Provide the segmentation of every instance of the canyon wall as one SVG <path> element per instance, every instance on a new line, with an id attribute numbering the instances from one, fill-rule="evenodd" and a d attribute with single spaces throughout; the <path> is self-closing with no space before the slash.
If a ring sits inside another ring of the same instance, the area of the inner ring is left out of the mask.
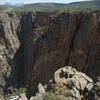
<path id="1" fill-rule="evenodd" d="M 30 94 L 37 90 L 36 85 L 39 83 L 45 84 L 46 83 L 52 78 L 55 71 L 61 67 L 68 65 L 75 67 L 78 71 L 81 71 L 87 74 L 88 75 L 96 81 L 97 77 L 100 76 L 100 66 L 99 68 L 100 62 L 100 29 L 99 31 L 100 25 L 100 15 L 99 13 L 87 12 L 82 12 L 78 13 L 62 13 L 51 17 L 49 24 L 45 29 L 41 35 L 37 38 L 32 38 L 33 35 L 31 35 L 31 38 L 32 39 L 28 38 L 27 44 L 28 44 L 32 45 L 29 47 L 25 46 L 25 47 L 27 50 L 28 55 L 26 59 L 30 60 L 27 64 L 26 69 L 27 67 L 27 76 Z M 34 31 L 33 34 L 37 33 L 38 32 Z M 30 62 L 31 60 L 31 64 Z"/>
<path id="2" fill-rule="evenodd" d="M 57 12 L 34 12 L 24 13 L 18 12 L 20 13 L 0 13 L 0 81 L 0 88 L 3 89 L 12 85 L 16 87 L 26 85 L 27 83 L 28 87 L 28 91 L 30 95 L 32 95 L 36 92 L 37 88 L 36 86 L 41 82 L 43 84 L 47 83 L 53 76 L 54 72 L 58 69 L 64 66 L 69 65 L 76 68 L 79 72 L 80 71 L 84 72 L 96 81 L 97 77 L 100 76 L 100 66 L 99 68 L 100 62 L 100 14 L 98 11 L 97 13 L 93 12 L 87 12 L 65 13 L 63 12 L 58 14 L 54 14 Z"/>
<path id="3" fill-rule="evenodd" d="M 17 36 L 16 31 L 17 33 L 17 28 L 20 22 L 20 18 L 19 20 L 20 15 L 19 17 L 15 14 L 8 14 L 0 12 L 0 90 L 1 90 L 0 92 L 4 91 L 4 87 L 6 86 L 6 82 L 8 82 L 8 78 L 10 77 L 11 73 L 11 71 L 14 65 L 13 60 L 14 56 L 16 52 L 19 47 L 20 43 Z"/>
<path id="4" fill-rule="evenodd" d="M 27 47 L 31 45 L 32 44 L 27 44 L 27 41 L 29 43 L 27 40 L 32 40 L 31 38 L 34 30 L 37 30 L 37 33 L 35 37 L 37 37 L 41 32 L 41 28 L 38 28 L 48 24 L 49 23 L 49 19 L 51 15 L 55 14 L 55 11 L 54 13 L 48 12 L 32 12 L 24 13 L 26 12 L 10 13 L 6 13 L 0 12 L 0 94 L 2 94 L 6 91 L 7 93 L 7 88 L 11 87 L 12 86 L 16 88 L 23 86 L 25 86 L 26 81 L 25 80 L 27 79 L 25 75 L 27 67 L 28 60 L 30 64 L 32 60 L 30 60 L 31 58 L 31 56 L 26 55 L 28 54 L 25 48 L 26 46 L 27 45 Z M 30 50 L 34 50 L 30 47 Z M 26 51 L 25 53 L 24 55 L 24 51 Z M 26 59 L 29 58 L 30 56 L 30 59 Z M 41 24 L 40 22 L 41 20 Z"/>

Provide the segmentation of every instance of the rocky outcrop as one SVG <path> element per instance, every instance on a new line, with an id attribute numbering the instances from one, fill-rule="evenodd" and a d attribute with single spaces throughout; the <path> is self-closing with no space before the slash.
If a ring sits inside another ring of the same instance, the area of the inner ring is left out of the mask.
<path id="1" fill-rule="evenodd" d="M 55 72 L 54 77 L 54 79 L 57 84 L 62 83 L 68 85 L 66 86 L 70 85 L 74 85 L 75 87 L 76 88 L 80 90 L 80 91 L 84 91 L 86 88 L 89 92 L 92 88 L 93 86 L 92 82 L 93 84 L 93 80 L 91 79 L 83 73 L 79 72 L 78 72 L 74 69 L 68 66 L 67 67 L 59 69 L 59 70 Z M 72 87 L 74 86 L 69 86 Z"/>
<path id="2" fill-rule="evenodd" d="M 98 81 L 95 85 L 92 79 L 85 74 L 81 72 L 79 72 L 75 69 L 69 66 L 66 66 L 60 69 L 55 72 L 53 78 L 46 84 L 43 86 L 40 82 L 38 85 L 38 93 L 37 91 L 36 96 L 33 96 L 29 98 L 26 97 L 26 93 L 22 91 L 23 92 L 19 94 L 20 93 L 17 91 L 16 93 L 14 92 L 13 91 L 13 95 L 9 95 L 7 99 L 1 99 L 4 100 L 99 100 L 100 94 L 100 86 L 99 88 L 100 83 Z M 16 94 L 17 93 L 18 93 L 18 94 Z"/>
<path id="3" fill-rule="evenodd" d="M 40 83 L 38 87 L 40 88 L 38 88 L 39 90 L 39 94 L 38 92 L 37 96 L 33 97 L 32 96 L 30 100 L 49 100 L 51 98 L 52 98 L 51 100 L 54 100 L 52 99 L 57 100 L 85 100 L 83 97 L 85 97 L 87 93 L 88 95 L 91 90 L 92 90 L 93 86 L 93 80 L 90 78 L 85 74 L 81 72 L 75 71 L 77 70 L 69 66 L 67 66 L 65 67 L 60 69 L 55 72 L 54 76 L 54 80 L 52 80 L 45 86 L 43 87 Z M 90 100 L 92 99 L 88 99 L 88 97 L 86 100 Z M 91 98 L 93 98 L 92 96 Z"/>

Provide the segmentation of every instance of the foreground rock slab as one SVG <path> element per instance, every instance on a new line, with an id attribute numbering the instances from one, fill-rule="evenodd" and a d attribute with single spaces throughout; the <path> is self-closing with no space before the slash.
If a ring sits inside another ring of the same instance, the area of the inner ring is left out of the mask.
<path id="1" fill-rule="evenodd" d="M 65 66 L 67 67 L 64 67 L 58 70 L 54 73 L 54 79 L 49 82 L 49 83 L 44 86 L 41 84 L 38 85 L 39 89 L 39 93 L 37 93 L 37 96 L 33 97 L 32 96 L 30 100 L 50 100 L 48 99 L 52 100 L 52 99 L 56 100 L 82 100 L 85 95 L 91 91 L 93 87 L 93 83 L 94 84 L 92 79 L 90 78 L 85 74 L 81 72 L 79 72 L 75 69 L 69 66 Z M 49 98 L 53 98 L 51 99 Z M 53 92 L 50 92 L 51 91 Z"/>

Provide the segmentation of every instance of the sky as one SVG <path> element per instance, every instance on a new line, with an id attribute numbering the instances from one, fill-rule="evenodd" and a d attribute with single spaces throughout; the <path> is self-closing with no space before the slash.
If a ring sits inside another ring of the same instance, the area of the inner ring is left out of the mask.
<path id="1" fill-rule="evenodd" d="M 28 3 L 32 3 L 45 2 L 50 2 L 63 3 L 67 3 L 79 1 L 88 1 L 86 0 L 0 0 L 0 4 L 9 3 L 15 4 L 16 3 L 26 3 L 24 4 Z"/>

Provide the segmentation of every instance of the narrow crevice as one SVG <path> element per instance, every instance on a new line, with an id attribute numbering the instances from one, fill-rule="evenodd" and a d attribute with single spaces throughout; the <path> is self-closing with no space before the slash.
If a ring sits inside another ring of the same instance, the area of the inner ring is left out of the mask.
<path id="1" fill-rule="evenodd" d="M 69 63 L 72 51 L 74 51 L 74 42 L 76 38 L 77 33 L 80 27 L 81 16 L 78 20 L 76 17 L 77 22 L 77 26 L 75 30 L 74 34 L 71 40 L 70 39 L 71 43 L 69 49 L 70 49 L 68 55 L 67 59 L 66 57 L 65 60 L 64 65 L 62 66 L 66 66 L 70 64 Z M 66 48 L 66 47 L 65 46 L 65 48 Z"/>

